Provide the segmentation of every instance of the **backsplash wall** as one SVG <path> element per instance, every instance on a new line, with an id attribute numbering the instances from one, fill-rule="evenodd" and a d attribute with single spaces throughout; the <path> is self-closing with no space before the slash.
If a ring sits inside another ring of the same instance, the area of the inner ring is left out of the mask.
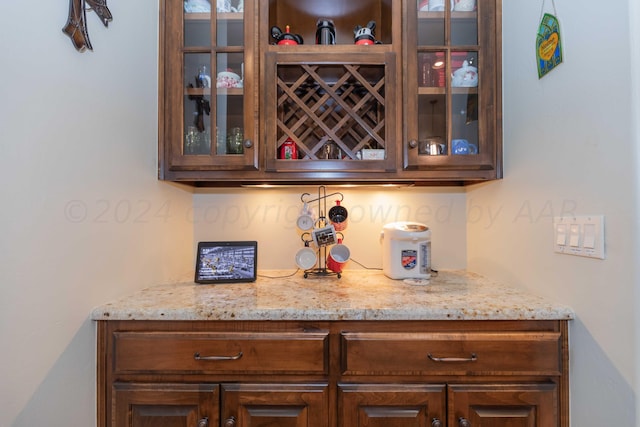
<path id="1" fill-rule="evenodd" d="M 397 221 L 415 221 L 426 225 L 432 230 L 432 264 L 435 269 L 466 269 L 466 197 L 463 189 L 453 188 L 426 189 L 422 188 L 389 188 L 361 187 L 341 188 L 328 186 L 325 194 L 340 192 L 344 197 L 342 204 L 349 212 L 347 228 L 344 232 L 344 242 L 351 250 L 352 259 L 369 268 L 382 268 L 381 257 L 380 233 L 384 224 Z M 194 225 L 194 246 L 199 241 L 222 240 L 258 240 L 258 269 L 263 270 L 284 269 L 296 269 L 294 258 L 296 251 L 302 247 L 301 232 L 294 223 L 303 206 L 301 195 L 308 192 L 310 199 L 318 199 L 318 186 L 295 188 L 246 188 L 222 190 L 199 190 L 194 196 L 193 210 L 185 214 Z M 327 197 L 327 209 L 334 205 L 337 197 Z M 355 262 L 350 262 L 346 268 L 355 269 L 364 268 Z M 311 204 L 318 214 L 317 201 Z"/>

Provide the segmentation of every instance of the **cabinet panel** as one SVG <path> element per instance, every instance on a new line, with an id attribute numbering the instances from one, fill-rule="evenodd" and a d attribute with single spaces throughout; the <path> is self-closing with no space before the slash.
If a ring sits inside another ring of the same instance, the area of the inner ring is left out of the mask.
<path id="1" fill-rule="evenodd" d="M 328 332 L 253 333 L 243 332 L 234 333 L 170 332 L 116 332 L 114 345 L 116 361 L 114 370 L 118 373 L 149 372 L 173 372 L 243 374 L 274 373 L 326 373 L 328 366 Z"/>
<path id="2" fill-rule="evenodd" d="M 223 384 L 222 389 L 222 418 L 223 422 L 237 421 L 237 426 L 248 427 L 268 426 L 295 427 L 328 427 L 328 384 Z"/>
<path id="3" fill-rule="evenodd" d="M 160 178 L 173 179 L 178 171 L 257 170 L 256 132 L 257 80 L 254 70 L 255 61 L 253 57 L 257 48 L 251 23 L 256 19 L 253 1 L 246 1 L 242 12 L 218 12 L 215 7 L 204 12 L 200 4 L 194 12 L 190 3 L 179 0 L 162 0 L 161 5 L 161 23 L 160 42 L 161 62 L 160 77 L 161 81 L 159 126 Z"/>
<path id="4" fill-rule="evenodd" d="M 344 375 L 375 375 L 381 373 L 407 375 L 421 374 L 464 375 L 469 373 L 506 375 L 513 374 L 528 374 L 559 375 L 561 367 L 558 357 L 560 353 L 560 332 L 513 332 L 507 333 L 478 332 L 474 333 L 342 333 L 342 366 Z"/>
<path id="5" fill-rule="evenodd" d="M 455 171 L 469 179 L 494 179 L 502 177 L 501 82 L 501 0 L 477 0 L 477 7 L 472 11 L 448 10 L 436 12 L 416 9 L 416 2 L 408 1 L 407 16 L 408 27 L 404 37 L 406 57 L 405 115 L 407 119 L 405 128 L 406 142 L 404 164 L 404 169 L 424 171 L 426 179 L 449 175 Z"/>
<path id="6" fill-rule="evenodd" d="M 469 422 L 468 426 L 515 427 L 558 427 L 557 388 L 555 384 L 546 383 L 544 384 L 495 384 L 473 385 L 450 385 L 448 390 L 449 406 L 449 425 L 465 425 L 459 423 L 461 419 L 465 419 Z"/>
<path id="7" fill-rule="evenodd" d="M 98 327 L 98 427 L 171 427 L 240 426 L 351 427 L 355 426 L 494 427 L 568 427 L 568 321 L 330 321 L 324 322 L 260 321 L 100 321 Z M 195 360 L 194 352 L 204 349 L 229 360 Z M 232 364 L 241 361 L 241 368 Z"/>
<path id="8" fill-rule="evenodd" d="M 268 52 L 265 57 L 265 126 L 266 164 L 267 170 L 277 172 L 306 172 L 321 171 L 327 175 L 332 171 L 345 172 L 383 172 L 395 169 L 396 150 L 395 143 L 396 117 L 395 86 L 396 78 L 395 54 L 387 52 L 367 53 L 342 53 L 296 53 Z M 295 145 L 295 154 L 291 156 L 285 154 L 286 143 Z"/>
<path id="9" fill-rule="evenodd" d="M 219 403 L 219 387 L 215 385 L 156 384 L 141 384 L 115 383 L 113 394 L 115 414 L 112 427 L 179 427 L 192 426 L 205 427 L 218 425 Z"/>
<path id="10" fill-rule="evenodd" d="M 444 423 L 446 410 L 445 401 L 445 385 L 397 384 L 338 384 L 338 393 L 340 413 L 339 420 L 339 427 L 423 427 L 432 426 L 433 422 L 438 420 Z M 434 424 L 441 426 L 445 424 Z"/>

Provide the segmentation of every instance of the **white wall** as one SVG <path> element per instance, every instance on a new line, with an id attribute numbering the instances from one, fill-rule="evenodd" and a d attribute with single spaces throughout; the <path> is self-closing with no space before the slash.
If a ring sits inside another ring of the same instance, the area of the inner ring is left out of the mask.
<path id="1" fill-rule="evenodd" d="M 61 30 L 67 19 L 67 1 L 34 0 L 30 2 L 0 1 L 0 51 L 3 57 L 0 69 L 0 211 L 0 340 L 2 347 L 0 374 L 0 426 L 22 427 L 45 424 L 53 427 L 95 426 L 95 326 L 88 318 L 93 307 L 138 288 L 191 277 L 193 229 L 186 216 L 192 205 L 192 194 L 156 180 L 157 112 L 157 1 L 108 1 L 115 18 L 108 30 L 103 28 L 94 13 L 87 14 L 94 53 L 78 54 Z"/>
<path id="2" fill-rule="evenodd" d="M 572 306 L 578 317 L 571 325 L 571 390 L 572 426 L 638 426 L 635 408 L 638 368 L 637 338 L 638 246 L 638 132 L 638 91 L 632 99 L 629 33 L 629 6 L 634 0 L 613 0 L 604 7 L 596 1 L 556 0 L 564 48 L 564 63 L 540 81 L 536 73 L 534 43 L 540 15 L 540 2 L 509 0 L 503 2 L 504 84 L 504 181 L 472 188 L 467 193 L 469 207 L 500 213 L 493 222 L 468 220 L 468 268 L 537 292 Z M 606 261 L 553 254 L 552 216 L 563 214 L 605 214 Z M 638 10 L 635 6 L 636 38 Z M 633 78 L 637 86 L 638 78 L 635 72 Z"/>
<path id="3" fill-rule="evenodd" d="M 4 55 L 0 74 L 0 222 L 4 238 L 0 239 L 0 337 L 4 347 L 0 372 L 0 426 L 19 427 L 45 422 L 53 427 L 94 425 L 95 419 L 95 332 L 88 315 L 92 307 L 141 287 L 192 278 L 193 247 L 198 240 L 252 237 L 260 240 L 261 268 L 289 268 L 299 243 L 291 221 L 298 206 L 299 189 L 207 191 L 192 196 L 186 189 L 156 181 L 157 91 L 157 1 L 109 1 L 115 21 L 105 30 L 92 12 L 88 17 L 94 53 L 78 54 L 61 31 L 67 16 L 67 3 L 36 0 L 28 3 L 0 1 L 0 50 Z M 372 267 L 379 261 L 378 234 L 383 223 L 392 220 L 420 220 L 433 228 L 434 265 L 438 268 L 466 267 L 535 291 L 575 307 L 578 317 L 571 327 L 573 426 L 637 425 L 634 407 L 640 327 L 635 303 L 638 299 L 638 183 L 638 79 L 632 93 L 628 84 L 632 62 L 638 70 L 638 7 L 633 0 L 593 1 L 557 0 L 565 49 L 565 64 L 538 82 L 532 55 L 541 2 L 504 0 L 505 180 L 467 189 L 398 189 L 384 192 L 345 190 L 345 201 L 353 214 L 346 241 L 353 248 L 354 258 Z M 606 215 L 607 261 L 598 261 L 552 254 L 551 216 L 564 212 Z M 628 18 L 635 15 L 634 48 L 630 48 Z"/>
<path id="4" fill-rule="evenodd" d="M 349 212 L 347 228 L 344 232 L 344 244 L 350 247 L 352 259 L 369 268 L 381 268 L 381 253 L 380 234 L 384 224 L 397 221 L 413 221 L 427 224 L 432 232 L 432 263 L 435 269 L 464 269 L 466 265 L 466 230 L 464 190 L 457 188 L 427 190 L 416 188 L 354 189 L 334 187 L 326 187 L 324 194 L 341 193 L 344 197 L 342 204 Z M 319 187 L 303 187 L 292 189 L 241 189 L 213 192 L 200 190 L 194 197 L 194 219 L 196 241 L 216 240 L 258 240 L 258 269 L 295 269 L 295 253 L 304 245 L 301 239 L 302 233 L 296 228 L 295 221 L 303 205 L 301 197 L 304 192 L 310 194 L 305 200 L 318 199 Z M 335 204 L 336 197 L 327 197 L 327 210 Z M 355 261 L 347 265 L 346 269 L 363 269 Z M 310 205 L 317 213 L 324 208 L 316 202 Z"/>

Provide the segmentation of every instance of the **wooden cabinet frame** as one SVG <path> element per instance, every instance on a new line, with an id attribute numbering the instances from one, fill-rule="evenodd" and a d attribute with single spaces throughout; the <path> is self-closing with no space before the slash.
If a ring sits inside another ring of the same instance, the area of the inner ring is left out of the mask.
<path id="1" fill-rule="evenodd" d="M 234 186 L 244 184 L 273 183 L 277 184 L 332 183 L 451 185 L 468 184 L 502 178 L 501 0 L 478 0 L 479 12 L 456 12 L 456 17 L 478 16 L 478 43 L 470 47 L 480 56 L 480 85 L 475 93 L 482 103 L 478 122 L 479 150 L 477 155 L 461 156 L 420 156 L 415 147 L 420 144 L 417 126 L 422 119 L 418 114 L 418 96 L 426 90 L 418 87 L 416 44 L 418 14 L 415 0 L 353 0 L 355 13 L 338 7 L 332 12 L 344 14 L 335 17 L 338 45 L 314 45 L 316 9 L 292 0 L 244 1 L 244 14 L 234 13 L 228 19 L 244 19 L 244 89 L 221 91 L 222 96 L 243 96 L 245 146 L 243 155 L 187 155 L 183 154 L 185 93 L 182 58 L 184 52 L 206 51 L 206 46 L 195 48 L 183 46 L 184 14 L 179 0 L 163 0 L 160 7 L 159 178 L 201 186 Z M 358 106 L 350 121 L 333 115 L 333 124 L 321 125 L 302 150 L 305 158 L 293 161 L 279 160 L 277 150 L 287 135 L 301 138 L 310 133 L 299 129 L 297 123 L 283 126 L 279 122 L 275 63 L 319 64 L 327 61 L 343 65 L 363 63 L 384 64 L 386 71 L 384 98 L 384 130 L 372 119 L 357 120 L 357 111 L 365 116 L 371 112 Z M 292 24 L 292 32 L 304 34 L 305 44 L 296 46 L 276 46 L 270 36 L 272 26 Z M 357 46 L 352 43 L 354 24 L 365 25 L 368 19 L 377 20 L 376 37 L 383 43 L 370 46 Z M 342 160 L 317 158 L 323 143 L 328 141 L 338 143 Z M 384 153 L 369 151 L 366 161 L 360 151 L 378 138 L 374 150 L 384 148 Z M 237 53 L 237 47 L 214 47 L 208 49 L 212 56 L 219 52 Z M 443 94 L 449 102 L 460 90 L 448 88 Z M 340 141 L 341 136 L 351 132 L 350 142 Z M 215 142 L 215 135 L 211 134 L 211 144 Z"/>
<path id="2" fill-rule="evenodd" d="M 184 402 L 183 417 L 207 416 L 210 420 L 249 416 L 242 407 L 265 407 L 251 415 L 255 420 L 285 417 L 313 420 L 314 426 L 349 427 L 356 411 L 365 410 L 379 422 L 402 415 L 404 422 L 437 418 L 450 426 L 461 417 L 474 420 L 505 415 L 526 419 L 536 427 L 569 427 L 568 321 L 536 321 L 98 321 L 98 413 L 97 427 L 134 427 L 120 420 L 131 405 L 143 404 L 150 408 L 151 417 L 162 418 L 164 402 L 176 399 Z M 188 353 L 140 341 L 136 336 L 178 337 L 184 333 Z M 215 337 L 215 355 L 227 359 L 195 361 L 192 353 L 211 337 Z M 264 361 L 244 370 L 223 369 L 227 362 L 231 368 L 243 350 Z M 141 343 L 127 346 L 126 359 L 151 353 L 148 363 L 128 363 L 118 348 L 118 336 Z M 386 358 L 367 357 L 368 343 L 372 339 L 389 343 Z M 288 350 L 301 355 L 299 364 L 295 356 L 286 364 L 286 371 L 277 362 L 278 354 Z M 345 336 L 362 341 L 365 347 L 345 345 Z M 477 356 L 476 361 L 466 358 L 469 350 Z M 200 407 L 216 413 L 199 414 Z M 510 361 L 501 369 L 500 358 Z M 430 359 L 435 358 L 452 358 L 444 362 Z M 527 347 L 535 354 L 526 357 Z M 394 351 L 394 342 L 402 344 Z M 512 338 L 515 352 L 510 352 Z"/>

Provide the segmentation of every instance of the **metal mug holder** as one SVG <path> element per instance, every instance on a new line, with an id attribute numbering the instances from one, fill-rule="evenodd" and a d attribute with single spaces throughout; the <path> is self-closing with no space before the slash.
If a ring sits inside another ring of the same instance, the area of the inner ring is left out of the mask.
<path id="1" fill-rule="evenodd" d="M 330 226 L 331 224 L 327 216 L 327 198 L 332 197 L 339 196 L 339 201 L 342 202 L 344 198 L 343 194 L 339 192 L 327 194 L 325 186 L 318 186 L 318 193 L 316 198 L 311 198 L 311 193 L 303 193 L 300 200 L 309 207 L 313 203 L 317 203 L 318 217 L 314 225 L 314 229 L 310 232 L 306 232 L 302 234 L 301 239 L 307 247 L 314 241 L 311 237 L 314 230 Z M 329 244 L 319 244 L 317 252 L 318 256 L 318 262 L 317 267 L 304 270 L 304 278 L 311 276 L 336 276 L 341 279 L 341 273 L 336 273 L 327 268 L 326 260 L 327 256 L 327 248 Z M 330 244 L 337 243 L 340 240 L 344 239 L 344 235 L 339 231 L 335 231 L 336 241 Z M 304 238 L 307 234 L 310 238 Z"/>

